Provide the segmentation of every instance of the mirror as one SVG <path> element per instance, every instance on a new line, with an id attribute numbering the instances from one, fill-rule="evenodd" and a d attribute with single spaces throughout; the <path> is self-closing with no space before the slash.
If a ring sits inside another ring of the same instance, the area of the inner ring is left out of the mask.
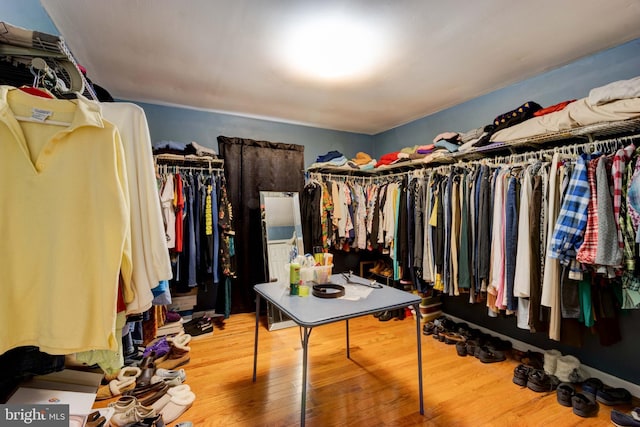
<path id="1" fill-rule="evenodd" d="M 260 204 L 261 208 L 265 274 L 267 281 L 288 284 L 289 276 L 285 266 L 293 256 L 304 255 L 304 247 L 300 211 L 299 196 L 297 192 L 284 192 L 260 191 Z M 273 307 L 268 303 L 267 307 L 268 327 L 270 331 L 296 325 L 289 318 Z"/>

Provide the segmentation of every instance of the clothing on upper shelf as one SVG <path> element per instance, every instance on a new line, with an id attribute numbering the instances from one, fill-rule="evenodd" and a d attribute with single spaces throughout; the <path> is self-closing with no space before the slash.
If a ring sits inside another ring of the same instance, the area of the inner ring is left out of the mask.
<path id="1" fill-rule="evenodd" d="M 153 149 L 153 154 L 167 154 L 190 155 L 207 158 L 217 158 L 217 153 L 211 148 L 202 146 L 196 142 L 189 142 L 189 143 L 173 141 L 161 141 L 152 143 Z"/>

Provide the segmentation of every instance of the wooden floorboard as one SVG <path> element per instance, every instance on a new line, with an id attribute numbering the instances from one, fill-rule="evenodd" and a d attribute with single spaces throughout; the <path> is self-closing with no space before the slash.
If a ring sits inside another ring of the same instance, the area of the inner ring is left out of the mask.
<path id="1" fill-rule="evenodd" d="M 590 426 L 610 425 L 610 407 L 601 405 L 597 418 L 582 418 L 573 414 L 572 409 L 558 405 L 555 393 L 537 393 L 512 383 L 513 370 L 519 363 L 510 359 L 496 364 L 483 364 L 476 357 L 459 357 L 454 347 L 422 335 L 424 395 L 425 415 L 419 413 L 416 343 L 416 326 L 413 318 L 381 322 L 371 316 L 350 320 L 351 359 L 346 359 L 345 322 L 315 328 L 310 336 L 306 414 L 306 425 L 312 427 L 341 426 Z M 195 426 L 294 426 L 300 424 L 302 351 L 298 327 L 269 332 L 261 323 L 259 339 L 257 382 L 252 381 L 255 314 L 236 314 L 227 319 L 223 328 L 216 328 L 212 336 L 191 342 L 191 362 L 183 368 L 187 371 L 187 382 L 197 396 L 194 405 L 175 422 L 191 420 Z M 634 407 L 630 405 L 616 408 L 628 412 Z"/>

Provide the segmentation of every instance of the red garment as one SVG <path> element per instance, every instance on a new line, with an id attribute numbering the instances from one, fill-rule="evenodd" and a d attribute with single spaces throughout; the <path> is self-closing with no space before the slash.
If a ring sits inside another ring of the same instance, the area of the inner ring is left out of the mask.
<path id="1" fill-rule="evenodd" d="M 52 95 L 45 91 L 41 89 L 35 87 L 27 86 L 23 86 L 19 88 L 20 90 L 31 95 L 52 99 L 54 98 Z"/>
<path id="2" fill-rule="evenodd" d="M 398 160 L 398 154 L 401 152 L 397 151 L 396 152 L 392 152 L 388 153 L 382 155 L 376 164 L 376 168 L 382 165 L 389 165 Z"/>
<path id="3" fill-rule="evenodd" d="M 184 195 L 183 190 L 183 183 L 180 174 L 176 172 L 175 177 L 175 194 L 174 205 L 176 214 L 175 229 L 175 251 L 181 254 L 183 246 L 183 221 L 184 217 L 183 213 L 185 205 Z"/>
<path id="4" fill-rule="evenodd" d="M 122 278 L 120 275 L 119 279 L 117 297 L 117 307 L 116 312 L 124 312 L 126 309 L 126 304 L 124 301 L 123 293 L 122 288 L 123 284 L 122 283 Z"/>
<path id="5" fill-rule="evenodd" d="M 560 111 L 566 107 L 566 106 L 575 101 L 575 99 L 571 100 L 564 101 L 559 103 L 539 110 L 534 113 L 534 116 L 540 116 L 548 114 L 553 112 Z"/>
<path id="6" fill-rule="evenodd" d="M 596 179 L 596 169 L 601 157 L 590 160 L 588 165 L 587 174 L 590 190 L 590 200 L 588 205 L 587 222 L 582 244 L 578 250 L 576 256 L 577 261 L 587 264 L 595 264 L 598 238 L 598 205 Z"/>

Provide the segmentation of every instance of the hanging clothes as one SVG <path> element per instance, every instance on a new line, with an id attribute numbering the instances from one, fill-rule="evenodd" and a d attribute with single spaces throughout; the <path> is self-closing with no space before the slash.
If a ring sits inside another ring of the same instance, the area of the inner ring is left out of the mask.
<path id="1" fill-rule="evenodd" d="M 218 304 L 222 304 L 222 311 L 227 318 L 230 313 L 230 289 L 225 278 L 235 276 L 233 214 L 227 197 L 224 176 L 216 171 L 212 171 L 205 167 L 188 167 L 170 166 L 174 171 L 159 172 L 158 178 L 161 188 L 160 197 L 167 235 L 175 234 L 178 238 L 173 248 L 167 248 L 171 255 L 174 276 L 169 285 L 179 292 L 188 292 L 190 288 L 198 287 L 198 308 L 203 309 L 215 309 Z M 220 283 L 224 283 L 224 301 L 218 301 Z M 171 229 L 171 221 L 174 217 L 176 222 Z M 171 187 L 175 190 L 173 194 L 168 194 Z"/>
<path id="2" fill-rule="evenodd" d="M 74 100 L 44 99 L 3 85 L 0 89 L 0 135 L 3 142 L 0 146 L 0 176 L 5 184 L 0 189 L 0 227 L 3 237 L 0 244 L 0 268 L 9 286 L 4 286 L 0 300 L 0 354 L 17 346 L 32 345 L 52 355 L 99 349 L 118 350 L 119 337 L 115 333 L 117 295 L 120 279 L 125 302 L 133 301 L 130 214 L 129 195 L 122 142 L 116 127 L 102 118 L 99 106 L 81 96 Z M 62 126 L 26 121 L 18 121 L 17 117 L 30 117 L 34 108 L 50 112 L 49 119 L 70 124 Z M 69 296 L 78 302 L 69 310 Z"/>

